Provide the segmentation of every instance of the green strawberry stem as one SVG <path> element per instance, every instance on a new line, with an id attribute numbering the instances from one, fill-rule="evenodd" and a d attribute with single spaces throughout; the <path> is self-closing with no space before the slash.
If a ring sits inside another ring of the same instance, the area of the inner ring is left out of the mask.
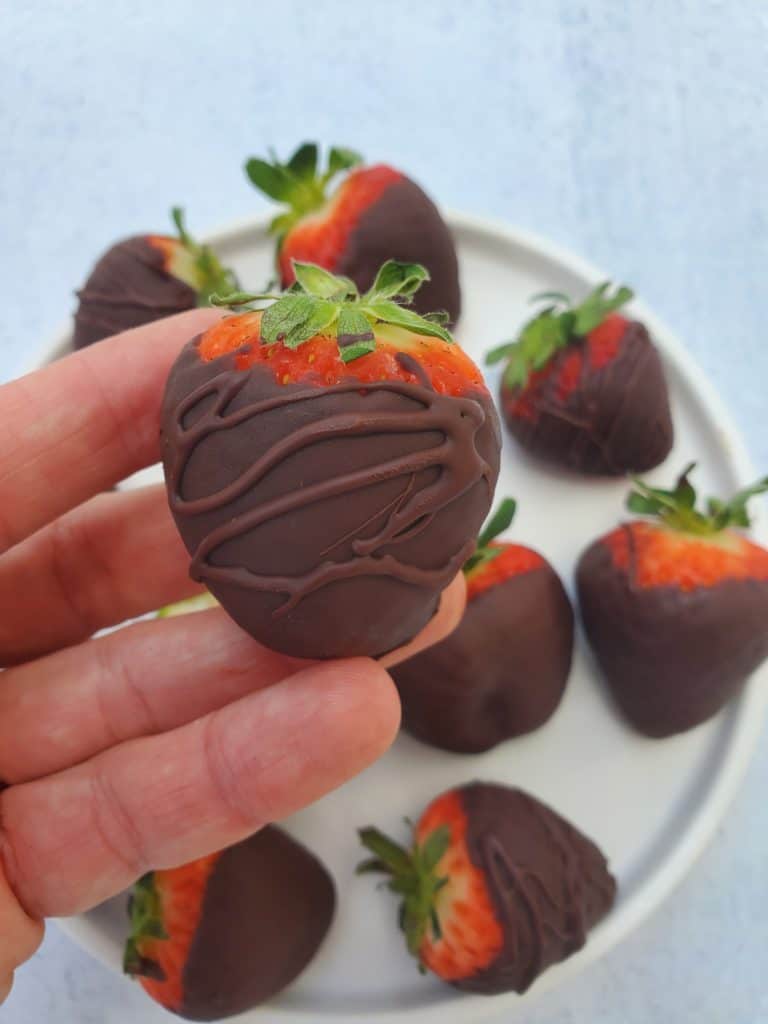
<path id="1" fill-rule="evenodd" d="M 282 294 L 237 292 L 233 294 L 212 296 L 211 303 L 218 306 L 241 306 L 254 302 L 273 301 L 264 311 L 261 323 L 261 339 L 264 344 L 280 343 L 292 350 L 321 333 L 337 339 L 341 359 L 347 363 L 376 349 L 374 326 L 379 323 L 390 324 L 418 334 L 439 338 L 449 343 L 454 341 L 445 326 L 448 314 L 438 313 L 421 316 L 407 307 L 422 284 L 430 279 L 428 271 L 422 265 L 391 260 L 381 267 L 371 288 L 362 296 L 350 278 L 335 275 L 317 265 L 293 260 L 295 283 Z"/>
<path id="2" fill-rule="evenodd" d="M 500 504 L 488 521 L 478 538 L 476 549 L 463 566 L 463 571 L 467 575 L 480 566 L 494 559 L 501 552 L 500 548 L 491 546 L 493 540 L 511 525 L 516 512 L 517 504 L 514 499 L 507 497 Z"/>
<path id="3" fill-rule="evenodd" d="M 361 828 L 358 833 L 362 845 L 374 855 L 358 865 L 357 874 L 380 873 L 388 876 L 387 888 L 401 897 L 399 924 L 406 937 L 407 948 L 412 955 L 419 958 L 422 943 L 429 931 L 434 941 L 439 940 L 442 933 L 439 919 L 435 906 L 436 895 L 449 879 L 436 873 L 436 867 L 448 849 L 451 838 L 450 827 L 444 825 L 434 829 L 421 845 L 414 843 L 410 850 L 405 849 L 374 827 Z"/>
<path id="4" fill-rule="evenodd" d="M 274 152 L 270 151 L 268 160 L 253 157 L 247 160 L 245 166 L 246 174 L 254 186 L 271 198 L 285 205 L 287 209 L 272 220 L 269 231 L 277 237 L 279 248 L 283 238 L 299 220 L 321 208 L 327 200 L 328 185 L 337 175 L 361 163 L 363 158 L 353 150 L 342 147 L 332 147 L 329 151 L 326 169 L 321 171 L 318 167 L 318 144 L 305 142 L 301 144 L 286 163 L 281 162 Z"/>
<path id="5" fill-rule="evenodd" d="M 148 937 L 167 940 L 168 936 L 163 925 L 161 896 L 156 886 L 154 873 L 150 872 L 136 882 L 129 903 L 129 913 L 131 924 L 131 932 L 124 951 L 123 968 L 124 972 L 133 976 L 154 976 L 159 968 L 140 954 L 140 946 L 143 939 Z"/>
<path id="6" fill-rule="evenodd" d="M 186 228 L 183 209 L 179 207 L 172 207 L 171 218 L 176 228 L 180 244 L 189 255 L 192 265 L 191 279 L 186 282 L 197 291 L 197 306 L 209 306 L 213 295 L 223 291 L 230 292 L 238 287 L 237 277 L 232 270 L 223 266 L 213 251 L 209 246 L 196 242 L 188 232 Z"/>
<path id="7" fill-rule="evenodd" d="M 504 375 L 504 382 L 511 388 L 522 388 L 526 386 L 531 373 L 543 368 L 560 349 L 580 340 L 602 323 L 610 313 L 620 308 L 632 299 L 634 294 L 630 288 L 622 285 L 611 294 L 609 282 L 602 282 L 578 306 L 566 295 L 559 292 L 542 292 L 532 297 L 531 302 L 546 301 L 548 305 L 524 325 L 516 340 L 504 343 L 487 353 L 485 361 L 488 366 L 507 359 Z"/>
<path id="8" fill-rule="evenodd" d="M 639 515 L 655 517 L 672 529 L 704 536 L 716 534 L 732 526 L 747 528 L 752 524 L 747 511 L 747 503 L 754 496 L 768 492 L 768 477 L 764 477 L 751 486 L 739 491 L 727 502 L 714 498 L 707 499 L 706 512 L 696 510 L 697 494 L 689 479 L 697 463 L 691 462 L 681 473 L 673 490 L 652 488 L 641 480 L 633 477 L 634 489 L 629 493 L 626 504 L 629 510 Z"/>

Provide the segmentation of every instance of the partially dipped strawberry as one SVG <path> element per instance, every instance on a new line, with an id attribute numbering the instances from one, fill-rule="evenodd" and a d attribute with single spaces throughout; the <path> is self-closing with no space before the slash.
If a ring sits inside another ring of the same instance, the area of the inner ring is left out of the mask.
<path id="1" fill-rule="evenodd" d="M 491 783 L 477 782 L 450 790 L 433 800 L 416 824 L 411 848 L 404 849 L 370 826 L 359 832 L 362 843 L 374 855 L 357 870 L 389 875 L 389 888 L 401 897 L 400 924 L 410 953 L 427 969 L 459 989 L 489 995 L 512 990 L 524 993 L 542 972 L 583 947 L 589 930 L 609 911 L 615 896 L 615 884 L 599 847 L 551 809 L 523 791 Z"/>
<path id="2" fill-rule="evenodd" d="M 318 146 L 304 142 L 285 164 L 272 155 L 269 161 L 251 157 L 246 164 L 246 172 L 254 185 L 286 208 L 272 222 L 271 229 L 277 240 L 277 267 L 284 287 L 294 282 L 292 261 L 310 262 L 352 279 L 361 292 L 370 288 L 381 265 L 389 259 L 423 264 L 431 277 L 414 301 L 418 312 L 447 311 L 450 324 L 457 322 L 460 311 L 460 292 L 456 252 L 451 234 L 434 203 L 417 184 L 398 170 L 384 164 L 362 166 L 362 157 L 348 149 L 331 147 L 325 171 L 318 167 Z"/>
<path id="3" fill-rule="evenodd" d="M 99 259 L 78 295 L 79 305 L 75 315 L 73 345 L 78 349 L 122 331 L 209 303 L 212 294 L 231 291 L 238 286 L 234 273 L 223 266 L 210 247 L 196 242 L 186 230 L 181 209 L 173 208 L 172 217 L 177 230 L 177 236 L 151 235 L 135 236 L 115 244 Z"/>
<path id="4" fill-rule="evenodd" d="M 660 738 L 683 732 L 712 717 L 742 689 L 748 677 L 768 655 L 768 552 L 734 528 L 749 526 L 746 504 L 751 496 L 768 490 L 768 478 L 737 494 L 728 504 L 711 498 L 705 513 L 696 509 L 696 494 L 688 478 L 693 464 L 684 471 L 673 491 L 652 488 L 638 481 L 628 500 L 629 510 L 649 518 L 627 522 L 592 544 L 583 554 L 577 568 L 578 596 L 587 637 L 618 705 L 632 725 L 646 735 Z"/>
<path id="5" fill-rule="evenodd" d="M 499 463 L 499 428 L 493 404 L 478 369 L 436 319 L 420 317 L 406 305 L 427 275 L 421 266 L 388 262 L 369 291 L 361 296 L 352 282 L 311 265 L 295 263 L 296 285 L 265 310 L 254 310 L 225 319 L 188 344 L 170 372 L 162 411 L 162 450 L 171 511 L 192 558 L 191 576 L 204 584 L 242 627 L 267 646 L 300 657 L 337 657 L 381 654 L 410 640 L 432 617 L 441 593 L 472 552 L 475 536 L 491 504 Z M 253 297 L 237 294 L 238 305 Z"/>
<path id="6" fill-rule="evenodd" d="M 506 740 L 534 731 L 547 721 L 560 703 L 569 675 L 573 646 L 573 610 L 557 573 L 539 553 L 526 546 L 494 539 L 513 521 L 515 502 L 506 498 L 479 537 L 477 549 L 464 566 L 468 604 L 461 622 L 455 631 L 443 641 L 390 670 L 400 692 L 404 728 L 419 739 L 434 746 L 460 753 L 480 753 Z"/>
<path id="7" fill-rule="evenodd" d="M 634 296 L 628 287 L 620 287 L 611 295 L 608 283 L 603 283 L 576 306 L 561 293 L 546 293 L 534 298 L 550 300 L 548 305 L 524 326 L 518 338 L 491 351 L 485 359 L 490 364 L 505 360 L 500 397 L 506 424 L 519 443 L 534 454 L 586 474 L 617 475 L 651 469 L 666 458 L 673 444 L 673 429 L 668 394 L 660 357 L 644 325 L 617 312 Z"/>
<path id="8" fill-rule="evenodd" d="M 328 930 L 336 907 L 333 881 L 321 863 L 308 851 L 275 826 L 268 826 L 252 837 L 228 849 L 177 868 L 150 872 L 137 883 L 129 900 L 131 931 L 124 953 L 124 971 L 139 981 L 148 995 L 170 1011 L 191 1020 L 212 1021 L 240 1013 L 268 999 L 291 983 L 311 961 Z"/>

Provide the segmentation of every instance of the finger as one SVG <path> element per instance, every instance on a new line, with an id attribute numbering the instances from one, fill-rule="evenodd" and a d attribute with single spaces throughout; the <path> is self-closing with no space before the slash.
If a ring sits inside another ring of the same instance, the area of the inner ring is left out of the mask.
<path id="1" fill-rule="evenodd" d="M 14 595 L 0 618 L 0 665 L 15 664 L 82 641 L 99 630 L 199 592 L 201 588 L 189 579 L 189 557 L 173 523 L 162 484 L 131 491 L 100 495 L 61 517 L 0 557 L 0 593 Z"/>
<path id="2" fill-rule="evenodd" d="M 12 892 L 3 872 L 0 867 L 0 1004 L 6 998 L 11 988 L 14 970 L 33 955 L 42 941 L 44 930 L 43 923 L 28 916 Z"/>
<path id="3" fill-rule="evenodd" d="M 279 685 L 244 698 L 173 732 L 156 737 L 133 740 L 56 776 L 8 788 L 0 796 L 0 849 L 10 883 L 23 906 L 34 916 L 71 914 L 86 909 L 122 889 L 148 869 L 175 866 L 238 841 L 267 822 L 282 819 L 336 787 L 380 756 L 392 741 L 399 723 L 399 705 L 393 684 L 383 668 L 367 658 L 312 665 Z"/>
<path id="4" fill-rule="evenodd" d="M 222 315 L 218 310 L 198 309 L 132 330 L 73 354 L 45 368 L 0 388 L 0 536 L 0 553 L 75 506 L 159 458 L 158 426 L 160 405 L 168 370 L 182 346 Z"/>
<path id="5" fill-rule="evenodd" d="M 123 741 L 174 729 L 256 690 L 270 686 L 309 664 L 263 648 L 234 624 L 222 610 L 215 610 L 136 624 L 92 641 L 2 673 L 0 677 L 0 778 L 16 783 L 42 777 L 77 764 Z"/>
<path id="6" fill-rule="evenodd" d="M 466 586 L 464 574 L 460 572 L 442 593 L 437 611 L 425 628 L 408 644 L 389 653 L 378 660 L 381 665 L 386 668 L 392 667 L 412 657 L 419 652 L 437 643 L 451 633 L 458 625 L 463 615 L 466 603 Z"/>

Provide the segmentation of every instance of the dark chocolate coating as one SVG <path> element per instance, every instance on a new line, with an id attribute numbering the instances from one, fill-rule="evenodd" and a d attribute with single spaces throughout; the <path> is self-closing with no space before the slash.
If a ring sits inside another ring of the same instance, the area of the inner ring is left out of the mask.
<path id="1" fill-rule="evenodd" d="M 489 395 L 479 388 L 459 397 L 438 394 L 425 384 L 387 381 L 364 385 L 354 380 L 327 387 L 306 382 L 279 385 L 265 363 L 238 372 L 234 352 L 207 363 L 199 358 L 195 340 L 186 346 L 171 371 L 162 408 L 162 448 L 170 505 L 183 540 L 193 557 L 191 576 L 204 582 L 238 624 L 267 646 L 296 656 L 322 658 L 381 654 L 410 640 L 433 616 L 441 593 L 471 552 L 478 529 L 488 512 L 498 472 L 500 443 L 498 421 Z"/>
<path id="2" fill-rule="evenodd" d="M 437 747 L 460 753 L 478 753 L 490 749 L 501 742 L 537 729 L 551 717 L 561 700 L 569 674 L 573 647 L 573 610 L 558 575 L 547 563 L 480 592 L 468 605 L 460 625 L 447 639 L 390 670 L 400 692 L 404 728 L 422 741 Z"/>
<path id="3" fill-rule="evenodd" d="M 484 873 L 505 940 L 501 951 L 492 965 L 470 977 L 454 983 L 458 989 L 489 995 L 514 990 L 522 994 L 546 968 L 565 959 L 584 946 L 588 932 L 608 911 L 614 902 L 616 885 L 603 854 L 593 842 L 548 807 L 522 791 L 488 783 L 472 783 L 459 791 L 467 819 L 466 844 L 471 861 Z"/>
<path id="4" fill-rule="evenodd" d="M 577 568 L 578 595 L 585 632 L 615 700 L 631 724 L 645 735 L 661 738 L 685 731 L 712 717 L 741 690 L 747 678 L 768 655 L 768 581 L 731 580 L 685 592 L 674 586 L 640 587 L 634 582 L 634 572 L 615 567 L 609 546 L 598 540 L 583 553 Z"/>
<path id="5" fill-rule="evenodd" d="M 183 1002 L 179 1014 L 191 1020 L 212 1021 L 240 1013 L 267 1000 L 291 983 L 313 959 L 330 926 L 336 905 L 333 879 L 315 856 L 279 829 L 269 825 L 252 837 L 226 850 L 216 862 L 206 886 L 199 926 L 196 931 L 182 976 Z"/>
<path id="6" fill-rule="evenodd" d="M 197 305 L 197 294 L 190 286 L 164 269 L 164 255 L 162 250 L 152 245 L 149 236 L 136 236 L 115 244 L 99 259 L 79 294 L 79 303 L 74 322 L 73 344 L 77 350 L 114 334 L 193 308 Z"/>
<path id="7" fill-rule="evenodd" d="M 573 346 L 563 349 L 554 357 L 555 369 L 536 404 L 538 416 L 535 422 L 512 413 L 512 407 L 520 389 L 511 389 L 502 381 L 501 402 L 508 428 L 519 443 L 536 455 L 586 474 L 613 475 L 646 471 L 662 463 L 671 450 L 674 436 L 667 388 L 660 357 L 645 328 L 640 322 L 629 322 L 617 356 L 601 369 L 590 369 L 585 358 L 579 383 L 565 401 L 556 395 L 557 367 L 568 357 Z"/>
<path id="8" fill-rule="evenodd" d="M 364 212 L 350 235 L 334 271 L 352 278 L 362 292 L 369 288 L 382 264 L 391 259 L 422 264 L 430 272 L 431 280 L 422 286 L 414 297 L 412 308 L 421 313 L 447 311 L 452 324 L 458 320 L 461 308 L 458 262 L 453 238 L 436 206 L 421 188 L 408 178 L 403 178 L 387 187 L 379 199 Z"/>

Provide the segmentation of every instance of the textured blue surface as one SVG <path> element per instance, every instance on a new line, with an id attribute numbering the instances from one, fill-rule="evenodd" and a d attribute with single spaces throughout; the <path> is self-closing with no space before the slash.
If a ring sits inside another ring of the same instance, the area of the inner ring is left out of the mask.
<path id="1" fill-rule="evenodd" d="M 768 279 L 768 5 L 762 0 L 497 0 L 389 0 L 388 4 L 236 0 L 215 5 L 194 0 L 82 2 L 0 0 L 0 240 L 0 273 L 6 295 L 0 329 L 0 381 L 11 377 L 72 306 L 71 294 L 100 250 L 123 234 L 164 228 L 168 206 L 182 200 L 198 233 L 264 206 L 242 177 L 241 158 L 272 144 L 282 153 L 303 137 L 340 141 L 405 167 L 444 204 L 543 232 L 628 281 L 681 335 L 732 407 L 759 465 L 768 466 L 766 283 Z M 768 754 L 763 750 L 723 831 L 692 877 L 642 931 L 597 966 L 524 1012 L 526 1024 L 646 1024 L 650 1020 L 718 1024 L 755 1024 L 768 1018 L 768 991 L 765 985 Z M 155 1018 L 143 1003 L 53 932 L 40 956 L 20 973 L 17 992 L 0 1014 L 10 1024 L 53 1019 L 62 1024 L 119 1024 Z"/>

